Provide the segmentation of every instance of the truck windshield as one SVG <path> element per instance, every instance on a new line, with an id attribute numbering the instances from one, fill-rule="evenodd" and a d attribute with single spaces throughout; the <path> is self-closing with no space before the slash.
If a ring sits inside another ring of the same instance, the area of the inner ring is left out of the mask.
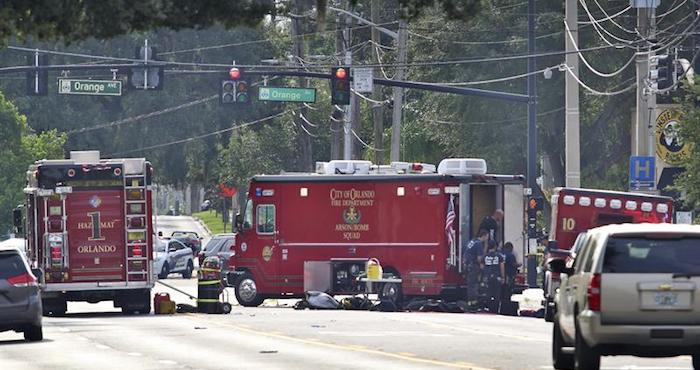
<path id="1" fill-rule="evenodd" d="M 696 273 L 700 271 L 700 248 L 698 248 L 700 238 L 656 239 L 641 237 L 617 237 L 608 239 L 603 262 L 603 272 L 614 273 Z"/>

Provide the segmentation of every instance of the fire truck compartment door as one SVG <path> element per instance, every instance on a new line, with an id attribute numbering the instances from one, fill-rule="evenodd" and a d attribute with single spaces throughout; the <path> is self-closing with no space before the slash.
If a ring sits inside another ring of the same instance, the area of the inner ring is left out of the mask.
<path id="1" fill-rule="evenodd" d="M 524 204 L 524 188 L 522 184 L 504 184 L 504 196 L 503 209 L 504 213 L 503 228 L 503 232 L 504 242 L 511 242 L 514 247 L 514 253 L 518 262 L 522 263 L 524 246 L 525 246 L 525 232 L 524 227 L 525 223 Z"/>
<path id="2" fill-rule="evenodd" d="M 470 228 L 471 222 L 471 215 L 470 208 L 471 210 L 470 184 L 460 184 L 459 189 L 459 232 L 457 254 L 457 259 L 460 273 L 462 270 L 462 264 L 463 248 L 471 238 L 471 232 Z"/>
<path id="3" fill-rule="evenodd" d="M 67 214 L 67 226 L 69 233 L 68 243 L 69 247 L 69 277 L 72 282 L 120 281 L 125 279 L 125 240 L 123 190 L 119 189 L 108 190 L 78 191 L 68 195 L 66 200 Z"/>

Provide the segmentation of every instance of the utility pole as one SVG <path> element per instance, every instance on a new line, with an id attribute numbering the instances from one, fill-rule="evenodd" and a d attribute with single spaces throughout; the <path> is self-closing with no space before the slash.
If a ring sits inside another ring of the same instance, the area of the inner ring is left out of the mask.
<path id="1" fill-rule="evenodd" d="M 400 160 L 401 127 L 403 110 L 402 110 L 404 91 L 402 87 L 394 87 L 393 94 L 393 108 L 392 125 L 391 146 L 390 157 L 392 162 Z M 407 43 L 408 39 L 407 28 L 407 23 L 403 20 L 399 21 L 398 41 L 397 45 L 398 51 L 397 61 L 398 65 L 395 80 L 400 81 L 405 80 L 407 55 Z"/>
<path id="2" fill-rule="evenodd" d="M 651 129 L 652 121 L 652 116 L 656 108 L 656 98 L 655 94 L 647 85 L 647 80 L 649 73 L 649 62 L 651 55 L 651 47 L 649 43 L 639 44 L 636 59 L 637 94 L 636 117 L 634 136 L 634 144 L 632 148 L 632 154 L 636 156 L 654 156 L 653 143 L 652 135 L 654 130 Z M 655 34 L 655 9 L 659 4 L 661 0 L 632 0 L 633 7 L 637 8 L 637 29 L 640 35 L 646 40 L 650 40 L 654 38 Z"/>
<path id="3" fill-rule="evenodd" d="M 307 111 L 306 107 L 302 105 L 299 109 L 299 113 L 294 115 L 294 123 L 300 128 L 297 135 L 298 141 L 301 151 L 301 170 L 309 172 L 314 170 L 313 165 L 312 143 L 311 138 L 307 133 L 308 129 L 307 124 L 301 115 L 306 115 Z M 292 16 L 292 23 L 293 45 L 293 57 L 296 59 L 292 62 L 298 66 L 304 65 L 302 61 L 304 54 L 304 40 L 297 36 L 303 33 L 301 29 L 301 23 L 298 17 Z M 303 10 L 300 4 L 301 0 L 294 0 L 294 13 L 301 14 Z M 300 83 L 301 87 L 309 87 L 309 81 L 305 78 L 301 78 Z"/>
<path id="4" fill-rule="evenodd" d="M 383 164 L 384 160 L 383 147 L 383 130 L 384 132 L 383 116 L 384 110 L 382 104 L 378 104 L 372 103 L 372 112 L 374 132 L 374 146 L 377 150 L 375 151 L 374 162 L 378 165 Z M 375 27 L 372 27 L 371 32 L 371 39 L 374 44 L 373 60 L 375 64 L 379 64 L 380 62 L 377 48 L 381 41 L 379 30 Z M 378 0 L 371 0 L 371 22 L 375 24 L 379 24 L 379 7 Z M 378 101 L 382 101 L 382 89 L 380 85 L 376 84 L 373 87 L 372 95 L 374 100 Z M 380 72 L 380 68 L 375 68 L 375 75 Z"/>
<path id="5" fill-rule="evenodd" d="M 566 0 L 565 5 L 565 19 L 572 35 L 565 35 L 566 64 L 571 72 L 565 74 L 565 185 L 568 187 L 581 187 L 580 156 L 580 122 L 579 99 L 579 85 L 575 78 L 579 76 L 579 57 L 575 49 L 578 44 L 578 0 Z"/>
<path id="6" fill-rule="evenodd" d="M 529 101 L 528 102 L 528 126 L 527 135 L 528 139 L 527 150 L 527 184 L 530 189 L 535 189 L 536 185 L 536 166 L 537 160 L 536 156 L 537 142 L 537 137 L 536 116 L 537 106 L 536 77 L 534 73 L 536 69 L 535 44 L 535 0 L 528 0 L 528 53 L 530 56 L 528 59 L 528 76 L 527 85 Z"/>
<path id="7" fill-rule="evenodd" d="M 345 107 L 346 111 L 344 125 L 343 124 L 344 138 L 344 143 L 343 160 L 349 160 L 353 159 L 353 147 L 352 122 L 353 116 L 357 112 L 353 112 L 355 105 L 355 94 L 350 94 L 350 104 Z M 345 18 L 345 24 L 344 41 L 343 45 L 345 56 L 345 66 L 350 68 L 352 64 L 352 52 L 350 48 L 352 40 L 352 32 L 351 28 L 352 24 L 352 17 L 348 14 Z M 349 10 L 351 8 L 350 1 L 347 1 Z"/>
<path id="8" fill-rule="evenodd" d="M 330 158 L 332 160 L 341 159 L 341 132 L 343 128 L 344 118 L 344 112 L 334 106 L 330 119 L 331 135 Z M 341 16 L 337 14 L 336 19 L 336 48 L 335 46 L 336 53 L 341 53 L 344 51 L 343 42 L 343 28 L 341 28 Z"/>

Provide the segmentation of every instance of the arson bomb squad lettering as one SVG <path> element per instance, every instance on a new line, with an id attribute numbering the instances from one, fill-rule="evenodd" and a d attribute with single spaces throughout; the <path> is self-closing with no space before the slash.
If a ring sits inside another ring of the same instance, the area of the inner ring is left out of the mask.
<path id="1" fill-rule="evenodd" d="M 359 207 L 370 207 L 374 206 L 375 190 L 360 190 L 352 188 L 348 190 L 344 190 L 330 189 L 330 196 L 331 206 L 342 208 L 340 215 L 343 222 L 335 225 L 335 231 L 342 233 L 343 240 L 357 240 L 361 238 L 363 233 L 370 230 L 370 226 L 366 223 L 362 223 L 362 209 Z"/>

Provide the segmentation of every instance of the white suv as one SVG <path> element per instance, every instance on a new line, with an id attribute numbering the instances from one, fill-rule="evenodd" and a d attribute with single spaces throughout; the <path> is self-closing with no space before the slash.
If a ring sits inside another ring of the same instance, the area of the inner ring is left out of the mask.
<path id="1" fill-rule="evenodd" d="M 555 297 L 556 311 L 553 332 L 553 360 L 555 369 L 599 369 L 601 355 L 632 355 L 654 357 L 692 355 L 694 369 L 700 369 L 700 226 L 661 224 L 625 224 L 605 226 L 589 230 L 572 267 L 567 267 L 562 260 L 550 262 L 550 269 L 562 273 L 561 285 Z"/>

